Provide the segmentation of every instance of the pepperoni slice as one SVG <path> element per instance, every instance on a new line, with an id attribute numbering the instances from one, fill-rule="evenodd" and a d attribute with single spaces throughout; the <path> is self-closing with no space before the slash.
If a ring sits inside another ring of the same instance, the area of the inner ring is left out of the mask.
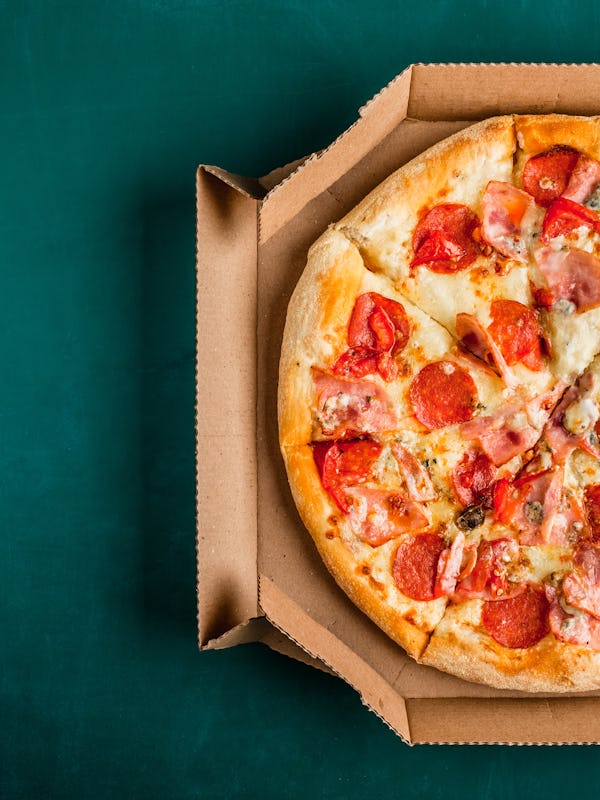
<path id="1" fill-rule="evenodd" d="M 405 595 L 413 599 L 422 601 L 434 599 L 437 574 L 437 565 L 442 552 L 447 546 L 442 536 L 431 533 L 425 533 L 411 537 L 400 544 L 397 548 L 392 567 L 392 576 L 399 590 Z"/>
<path id="2" fill-rule="evenodd" d="M 578 203 L 566 198 L 560 197 L 551 203 L 543 219 L 541 240 L 546 242 L 558 236 L 567 234 L 581 227 L 586 227 L 597 230 L 600 226 L 600 217 L 593 211 Z"/>
<path id="3" fill-rule="evenodd" d="M 566 190 L 572 173 L 580 155 L 578 151 L 568 146 L 558 145 L 529 159 L 524 166 L 522 177 L 523 188 L 534 197 L 535 201 L 543 207 L 547 207 Z"/>
<path id="4" fill-rule="evenodd" d="M 337 442 L 321 442 L 313 443 L 313 456 L 320 475 L 323 488 L 330 493 L 341 510 L 347 514 L 350 507 L 348 500 L 345 495 L 344 489 L 349 486 L 363 483 L 370 477 L 372 466 L 382 452 L 382 445 L 370 438 Z"/>
<path id="5" fill-rule="evenodd" d="M 394 355 L 400 352 L 405 346 L 409 338 L 411 326 L 404 307 L 400 303 L 374 292 L 370 292 L 359 296 L 356 301 L 349 323 L 347 341 L 350 348 L 365 348 L 378 352 L 391 350 Z"/>
<path id="6" fill-rule="evenodd" d="M 530 648 L 543 638 L 549 631 L 549 603 L 543 590 L 529 586 L 522 593 L 510 598 L 485 602 L 482 611 L 482 622 L 487 631 L 495 641 L 507 648 Z"/>
<path id="7" fill-rule="evenodd" d="M 464 269 L 476 259 L 480 252 L 479 244 L 473 238 L 474 231 L 480 226 L 479 219 L 468 207 L 460 204 L 447 203 L 434 206 L 420 219 L 414 231 L 413 238 L 414 256 L 410 267 L 426 265 L 428 269 L 438 273 L 451 273 Z"/>
<path id="8" fill-rule="evenodd" d="M 478 504 L 482 504 L 489 507 L 492 501 L 492 485 L 496 477 L 496 468 L 488 456 L 484 453 L 472 450 L 466 452 L 462 459 L 453 470 L 452 480 L 454 491 L 461 504 L 466 507 Z"/>
<path id="9" fill-rule="evenodd" d="M 536 315 L 532 310 L 517 301 L 503 299 L 491 301 L 491 314 L 492 322 L 488 329 L 489 333 L 498 345 L 505 360 L 509 366 L 520 362 L 533 371 L 538 371 L 542 369 L 544 364 L 541 342 L 541 332 Z"/>
<path id="10" fill-rule="evenodd" d="M 600 543 L 600 484 L 593 485 L 586 486 L 584 496 L 585 513 L 590 530 L 592 542 Z"/>
<path id="11" fill-rule="evenodd" d="M 465 369 L 449 361 L 437 361 L 426 365 L 415 377 L 410 385 L 409 396 L 416 418 L 427 428 L 431 430 L 466 421 L 473 417 L 478 399 L 478 392 L 472 377 Z"/>

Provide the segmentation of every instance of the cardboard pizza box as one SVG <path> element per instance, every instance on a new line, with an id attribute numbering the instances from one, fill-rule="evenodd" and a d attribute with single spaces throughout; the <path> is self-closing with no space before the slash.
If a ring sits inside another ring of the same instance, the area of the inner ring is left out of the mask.
<path id="1" fill-rule="evenodd" d="M 408 743 L 600 743 L 600 692 L 568 696 L 522 694 L 472 684 L 415 663 L 347 600 L 325 569 L 294 507 L 278 445 L 276 402 L 278 359 L 288 300 L 306 262 L 307 250 L 331 222 L 337 221 L 384 178 L 427 147 L 479 119 L 506 113 L 563 113 L 592 115 L 600 113 L 600 65 L 486 64 L 418 65 L 407 68 L 359 111 L 359 119 L 324 151 L 256 180 L 233 175 L 215 167 L 201 166 L 197 174 L 197 538 L 199 647 L 220 648 L 255 640 L 321 669 L 332 671 L 352 685 L 368 706 Z"/>

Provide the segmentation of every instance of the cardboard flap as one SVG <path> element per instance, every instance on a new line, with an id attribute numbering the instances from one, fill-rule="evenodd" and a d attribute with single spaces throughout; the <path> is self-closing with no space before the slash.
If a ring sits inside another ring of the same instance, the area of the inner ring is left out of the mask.
<path id="1" fill-rule="evenodd" d="M 199 167 L 199 173 L 205 172 L 218 178 L 224 183 L 249 198 L 260 199 L 265 195 L 266 191 L 259 180 L 252 178 L 231 173 L 219 167 L 210 165 L 203 165 Z"/>
<path id="2" fill-rule="evenodd" d="M 239 624 L 235 626 L 218 637 L 210 639 L 203 644 L 201 649 L 206 650 L 212 650 L 225 649 L 243 644 L 260 641 L 264 631 L 264 627 L 271 627 L 264 617 L 256 617 Z"/>
<path id="3" fill-rule="evenodd" d="M 293 601 L 278 589 L 276 585 L 264 576 L 260 577 L 260 600 L 261 606 L 269 621 L 277 627 L 284 630 L 288 636 L 314 658 L 318 657 L 328 667 L 347 681 L 360 695 L 363 702 L 383 720 L 386 724 L 406 741 L 409 741 L 409 729 L 404 700 L 395 691 L 377 672 L 332 633 L 315 622 Z"/>
<path id="4" fill-rule="evenodd" d="M 304 160 L 299 168 L 270 191 L 263 202 L 260 213 L 260 241 L 265 242 L 287 222 L 291 220 L 310 202 L 319 196 L 325 187 L 330 186 L 343 177 L 346 172 L 369 153 L 374 146 L 390 134 L 406 116 L 411 80 L 411 69 L 409 68 L 395 79 L 388 88 L 393 94 L 393 101 L 384 100 L 378 95 L 360 110 L 360 117 L 354 124 L 326 149 Z M 337 217 L 344 215 L 340 206 Z"/>
<path id="5" fill-rule="evenodd" d="M 256 410 L 257 384 L 256 380 L 257 200 L 250 191 L 257 182 L 241 180 L 221 170 L 199 167 L 197 175 L 197 453 L 197 537 L 199 642 L 201 646 L 238 625 L 258 615 L 257 564 Z"/>
<path id="6" fill-rule="evenodd" d="M 513 64 L 418 64 L 413 67 L 407 113 L 409 117 L 425 120 L 475 120 L 506 113 L 562 113 L 592 115 L 600 113 L 600 72 L 597 65 Z"/>

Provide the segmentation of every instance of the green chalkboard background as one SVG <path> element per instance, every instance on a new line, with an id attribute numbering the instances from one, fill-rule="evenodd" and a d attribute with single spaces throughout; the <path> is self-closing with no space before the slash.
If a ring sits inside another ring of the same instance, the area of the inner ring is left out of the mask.
<path id="1" fill-rule="evenodd" d="M 292 798 L 315 797 L 494 798 L 590 792 L 600 779 L 596 748 L 408 748 L 360 703 L 358 696 L 342 683 L 256 645 L 198 654 L 195 636 L 194 495 L 194 171 L 200 160 L 253 176 L 326 145 L 355 118 L 357 108 L 393 76 L 413 61 L 595 61 L 600 55 L 600 14 L 597 2 L 420 2 L 116 0 L 70 1 L 0 0 L 0 135 L 1 139 L 0 284 L 0 629 L 2 637 L 0 687 L 0 794 L 2 798 Z"/>

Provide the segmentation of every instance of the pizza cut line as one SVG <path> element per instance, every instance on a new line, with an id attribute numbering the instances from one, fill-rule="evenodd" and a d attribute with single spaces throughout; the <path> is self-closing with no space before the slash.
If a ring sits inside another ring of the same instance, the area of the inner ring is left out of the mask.
<path id="1" fill-rule="evenodd" d="M 314 244 L 288 310 L 280 363 L 279 402 L 280 442 L 294 501 L 327 567 L 350 599 L 416 660 L 469 680 L 525 691 L 583 691 L 600 687 L 600 204 L 600 119 L 554 116 L 494 117 L 439 143 L 391 176 Z"/>

